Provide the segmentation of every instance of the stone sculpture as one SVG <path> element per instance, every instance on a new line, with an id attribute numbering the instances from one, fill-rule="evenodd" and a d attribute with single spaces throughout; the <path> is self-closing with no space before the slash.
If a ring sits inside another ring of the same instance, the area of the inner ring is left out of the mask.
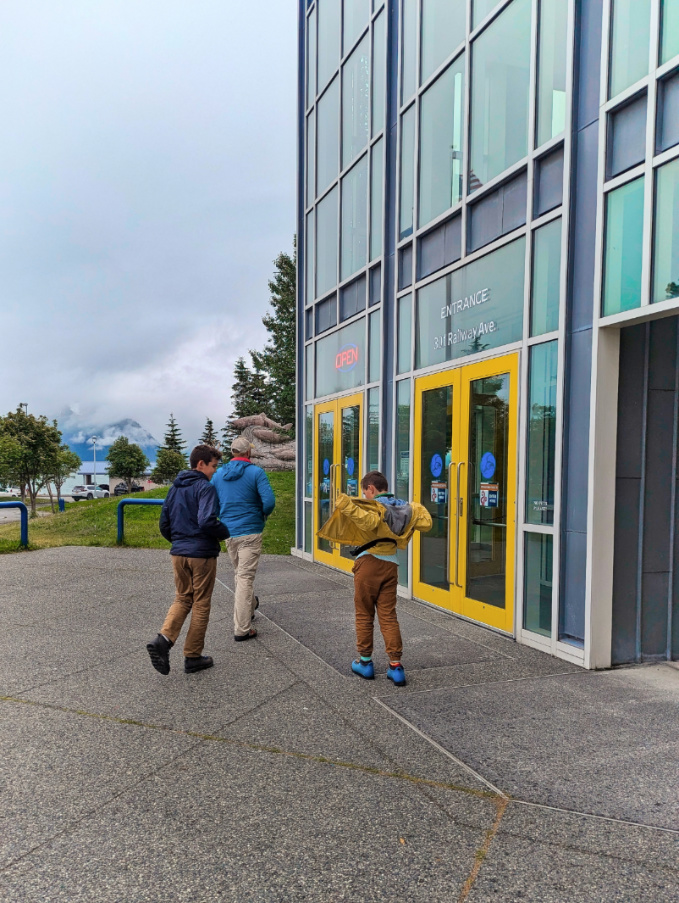
<path id="1" fill-rule="evenodd" d="M 292 424 L 281 425 L 261 413 L 236 419 L 229 422 L 229 426 L 250 442 L 253 446 L 251 455 L 254 463 L 268 471 L 283 471 L 294 470 L 296 458 L 296 441 L 289 436 L 289 432 L 292 428 Z"/>

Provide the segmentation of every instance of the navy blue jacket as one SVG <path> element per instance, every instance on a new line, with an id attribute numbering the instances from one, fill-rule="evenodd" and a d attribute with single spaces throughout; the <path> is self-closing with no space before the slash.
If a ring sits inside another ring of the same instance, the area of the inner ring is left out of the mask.
<path id="1" fill-rule="evenodd" d="M 264 528 L 265 520 L 275 508 L 275 497 L 267 476 L 263 469 L 244 458 L 235 458 L 216 472 L 212 479 L 212 483 L 216 490 L 219 500 L 219 516 L 228 529 L 231 536 L 239 536 L 262 533 Z"/>
<path id="2" fill-rule="evenodd" d="M 220 552 L 219 541 L 228 538 L 230 532 L 218 518 L 218 502 L 216 492 L 205 474 L 196 470 L 181 471 L 173 484 L 162 507 L 159 524 L 161 534 L 172 543 L 170 554 L 192 558 L 216 558 Z"/>

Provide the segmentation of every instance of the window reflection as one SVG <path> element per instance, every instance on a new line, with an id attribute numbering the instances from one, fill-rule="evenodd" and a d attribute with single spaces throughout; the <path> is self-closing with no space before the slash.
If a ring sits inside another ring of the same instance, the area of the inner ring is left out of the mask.
<path id="1" fill-rule="evenodd" d="M 554 525 L 554 513 L 555 455 L 558 342 L 551 342 L 533 346 L 530 353 L 529 414 L 527 445 L 526 502 L 526 523 L 543 525 Z"/>
<path id="2" fill-rule="evenodd" d="M 653 302 L 679 298 L 679 158 L 657 170 L 656 179 L 655 220 L 655 235 L 653 259 Z"/>
<path id="3" fill-rule="evenodd" d="M 568 0 L 541 0 L 539 14 L 538 74 L 537 129 L 536 148 L 562 132 L 565 128 L 566 106 L 566 64 Z"/>
<path id="4" fill-rule="evenodd" d="M 645 76 L 649 70 L 650 12 L 651 0 L 612 0 L 612 20 L 610 74 L 610 97 L 615 96 L 629 86 Z"/>
<path id="5" fill-rule="evenodd" d="M 604 262 L 603 314 L 608 315 L 639 307 L 641 302 L 641 288 L 644 182 L 643 177 L 624 185 L 608 194 L 606 200 L 606 234 Z"/>

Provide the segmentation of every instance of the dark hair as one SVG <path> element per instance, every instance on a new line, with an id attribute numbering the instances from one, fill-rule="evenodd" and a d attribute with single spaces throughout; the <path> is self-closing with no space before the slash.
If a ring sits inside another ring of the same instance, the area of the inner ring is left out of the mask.
<path id="1" fill-rule="evenodd" d="M 365 474 L 361 481 L 361 487 L 363 491 L 372 485 L 380 493 L 388 491 L 388 482 L 385 476 L 380 471 L 374 470 Z"/>
<path id="2" fill-rule="evenodd" d="M 209 464 L 215 459 L 221 462 L 222 456 L 222 452 L 218 449 L 212 446 L 203 444 L 197 446 L 191 451 L 190 458 L 190 465 L 191 469 L 196 469 L 199 461 L 203 461 L 205 464 Z"/>

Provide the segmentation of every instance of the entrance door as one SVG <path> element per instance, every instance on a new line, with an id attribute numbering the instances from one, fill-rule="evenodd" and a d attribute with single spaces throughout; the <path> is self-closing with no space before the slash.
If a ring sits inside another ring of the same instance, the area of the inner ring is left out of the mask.
<path id="1" fill-rule="evenodd" d="M 316 479 L 314 503 L 314 534 L 322 527 L 331 515 L 338 495 L 342 493 L 356 497 L 360 496 L 360 481 L 362 474 L 362 444 L 363 394 L 361 393 L 315 406 L 315 441 Z M 341 547 L 315 536 L 314 558 L 319 561 L 347 571 L 351 570 L 354 561 L 348 553 L 346 546 Z"/>
<path id="2" fill-rule="evenodd" d="M 518 357 L 511 355 L 416 380 L 414 488 L 414 498 L 428 508 L 434 524 L 429 534 L 415 534 L 413 593 L 419 598 L 507 632 L 513 632 L 514 582 Z"/>

